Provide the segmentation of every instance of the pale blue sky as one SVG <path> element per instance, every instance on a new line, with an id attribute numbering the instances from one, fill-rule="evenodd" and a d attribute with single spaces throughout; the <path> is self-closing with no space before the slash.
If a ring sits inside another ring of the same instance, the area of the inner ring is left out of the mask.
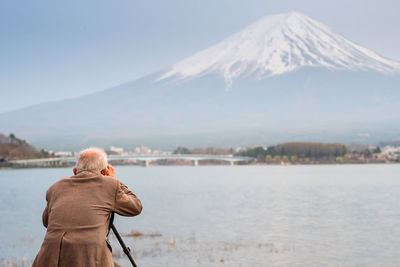
<path id="1" fill-rule="evenodd" d="M 310 0 L 272 0 L 157 0 L 126 0 L 122 1 L 96 0 L 77 1 L 29 0 L 1 0 L 0 8 L 0 112 L 6 111 L 38 103 L 86 94 L 114 86 L 140 77 L 166 67 L 225 38 L 265 15 L 293 11 L 299 11 L 325 24 L 349 39 L 392 59 L 400 60 L 400 2 L 395 0 L 368 1 L 364 0 L 342 0 L 332 1 Z"/>

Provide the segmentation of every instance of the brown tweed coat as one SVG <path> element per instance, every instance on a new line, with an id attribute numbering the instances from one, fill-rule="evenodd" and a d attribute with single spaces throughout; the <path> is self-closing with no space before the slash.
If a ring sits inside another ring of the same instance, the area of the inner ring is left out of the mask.
<path id="1" fill-rule="evenodd" d="M 37 267 L 89 267 L 94 266 L 109 267 L 114 266 L 111 253 L 106 243 L 106 236 L 108 228 L 110 212 L 114 212 L 123 216 L 134 216 L 140 214 L 142 207 L 140 200 L 123 184 L 117 179 L 94 172 L 85 171 L 71 177 L 62 179 L 51 186 L 46 193 L 47 206 L 43 213 L 43 223 L 47 230 L 42 246 L 32 266 Z"/>

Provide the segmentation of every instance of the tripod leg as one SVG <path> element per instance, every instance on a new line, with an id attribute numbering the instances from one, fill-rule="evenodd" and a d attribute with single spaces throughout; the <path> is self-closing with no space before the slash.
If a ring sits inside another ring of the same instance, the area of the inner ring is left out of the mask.
<path id="1" fill-rule="evenodd" d="M 111 224 L 111 228 L 113 231 L 119 242 L 122 247 L 125 254 L 126 254 L 130 261 L 133 267 L 137 267 L 137 266 L 132 257 L 130 253 L 130 249 L 127 247 L 126 246 L 119 233 L 115 227 L 114 224 Z"/>

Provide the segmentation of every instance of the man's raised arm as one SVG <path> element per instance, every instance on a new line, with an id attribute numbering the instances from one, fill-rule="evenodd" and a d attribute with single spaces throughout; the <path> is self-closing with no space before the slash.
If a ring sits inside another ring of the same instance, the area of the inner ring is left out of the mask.
<path id="1" fill-rule="evenodd" d="M 118 183 L 117 184 L 117 189 L 114 206 L 114 212 L 120 215 L 125 216 L 135 216 L 140 214 L 142 210 L 142 206 L 141 202 L 131 190 L 117 179 Z M 115 171 L 111 164 L 108 164 L 107 169 L 105 175 L 107 175 L 115 178 Z"/>
<path id="2" fill-rule="evenodd" d="M 141 202 L 136 196 L 129 188 L 119 181 L 118 182 L 118 187 L 116 195 L 114 211 L 118 214 L 124 216 L 135 216 L 140 214 L 142 210 L 142 206 Z"/>

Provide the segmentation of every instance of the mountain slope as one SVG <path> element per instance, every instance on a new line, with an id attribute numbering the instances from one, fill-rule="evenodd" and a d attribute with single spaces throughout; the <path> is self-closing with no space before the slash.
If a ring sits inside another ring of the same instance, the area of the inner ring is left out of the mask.
<path id="1" fill-rule="evenodd" d="M 221 75 L 229 87 L 236 78 L 252 76 L 256 79 L 260 79 L 289 72 L 305 67 L 322 67 L 332 70 L 367 71 L 376 71 L 384 73 L 400 72 L 400 63 L 385 58 L 338 35 L 322 24 L 302 14 L 295 12 L 285 14 L 266 16 L 243 30 L 215 45 L 175 64 L 158 78 L 160 80 L 172 77 L 180 79 L 190 79 L 213 73 Z"/>
<path id="2" fill-rule="evenodd" d="M 12 112 L 0 114 L 0 124 L 3 130 L 25 136 L 41 147 L 60 148 L 76 146 L 115 144 L 130 147 L 143 144 L 172 148 L 178 145 L 247 145 L 288 141 L 326 141 L 359 142 L 362 135 L 362 142 L 373 142 L 400 137 L 400 108 L 398 104 L 400 99 L 400 87 L 399 63 L 382 57 L 335 34 L 318 22 L 298 13 L 290 13 L 265 17 L 242 31 L 216 45 L 182 61 L 165 70 L 101 92 L 77 98 L 34 106 Z"/>

